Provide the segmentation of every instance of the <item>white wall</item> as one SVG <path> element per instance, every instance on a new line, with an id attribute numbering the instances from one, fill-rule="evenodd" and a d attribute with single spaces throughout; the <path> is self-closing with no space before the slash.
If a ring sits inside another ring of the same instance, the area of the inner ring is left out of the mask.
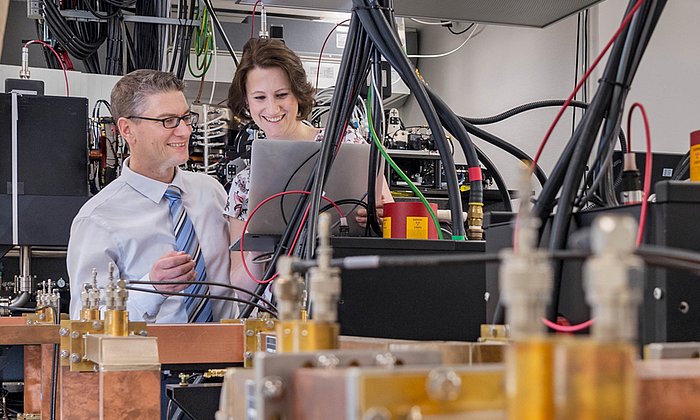
<path id="1" fill-rule="evenodd" d="M 459 115 L 477 117 L 493 115 L 527 102 L 545 99 L 564 99 L 571 93 L 574 81 L 577 16 L 572 16 L 544 29 L 488 26 L 457 53 L 444 58 L 419 60 L 418 66 L 425 79 Z M 653 146 L 655 151 L 687 152 L 689 131 L 700 128 L 700 58 L 698 46 L 700 38 L 700 2 L 696 0 L 673 0 L 668 3 L 643 60 L 629 96 L 628 107 L 635 101 L 642 101 L 650 114 Z M 485 128 L 516 145 L 530 154 L 534 154 L 557 110 L 551 108 L 529 112 Z M 627 0 L 607 0 L 592 9 L 592 55 L 596 54 L 615 31 L 621 20 Z M 461 43 L 467 35 L 457 36 L 440 27 L 422 27 L 420 34 L 420 52 L 424 54 L 448 51 Z M 571 113 L 567 111 L 546 147 L 541 160 L 542 168 L 548 173 L 571 134 Z M 511 188 L 515 187 L 518 163 L 515 159 L 477 139 L 476 143 L 494 160 Z M 407 124 L 422 124 L 424 120 L 416 102 L 412 100 L 403 108 L 402 117 Z M 633 149 L 643 148 L 643 130 L 640 122 L 633 126 Z M 598 77 L 594 75 L 591 85 L 595 89 Z"/>
<path id="2" fill-rule="evenodd" d="M 655 30 L 632 86 L 627 102 L 628 106 L 637 101 L 644 105 L 649 115 L 653 151 L 687 153 L 689 146 L 689 132 L 700 129 L 700 24 L 700 0 L 669 0 Z M 627 2 L 620 0 L 608 0 L 600 4 L 600 24 L 601 39 L 607 39 L 613 34 L 620 22 Z M 635 112 L 632 129 L 633 143 L 633 150 L 644 150 L 644 131 L 640 116 Z"/>

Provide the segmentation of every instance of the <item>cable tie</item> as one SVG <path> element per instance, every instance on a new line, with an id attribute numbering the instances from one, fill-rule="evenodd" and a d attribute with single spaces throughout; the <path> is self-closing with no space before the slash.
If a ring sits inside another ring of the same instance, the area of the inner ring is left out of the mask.
<path id="1" fill-rule="evenodd" d="M 612 81 L 607 79 L 602 78 L 597 81 L 600 83 L 604 83 L 622 88 L 626 91 L 630 91 L 630 85 L 624 84 L 616 81 Z"/>
<path id="2" fill-rule="evenodd" d="M 481 167 L 477 166 L 473 166 L 475 167 L 469 167 L 468 170 L 469 181 L 472 182 L 476 181 L 480 181 L 484 178 L 482 178 L 482 174 Z"/>

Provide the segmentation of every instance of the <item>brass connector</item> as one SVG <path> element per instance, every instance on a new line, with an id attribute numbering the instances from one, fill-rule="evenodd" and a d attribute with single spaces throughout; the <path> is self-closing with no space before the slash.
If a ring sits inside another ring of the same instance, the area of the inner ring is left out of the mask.
<path id="1" fill-rule="evenodd" d="M 128 312 L 124 310 L 106 310 L 105 313 L 105 333 L 112 336 L 125 336 L 129 335 L 129 327 Z"/>
<path id="2" fill-rule="evenodd" d="M 209 369 L 203 374 L 204 378 L 223 378 L 225 375 L 227 369 Z"/>
<path id="3" fill-rule="evenodd" d="M 290 321 L 277 321 L 277 352 L 282 353 L 338 349 L 339 323 L 311 321 L 290 320 Z"/>
<path id="4" fill-rule="evenodd" d="M 467 236 L 469 240 L 483 240 L 484 236 L 483 235 L 483 203 L 469 203 L 468 210 L 467 224 L 468 226 L 467 232 Z"/>
<path id="5" fill-rule="evenodd" d="M 100 311 L 99 309 L 87 308 L 83 307 L 80 312 L 80 320 L 83 321 L 93 321 L 100 320 Z"/>

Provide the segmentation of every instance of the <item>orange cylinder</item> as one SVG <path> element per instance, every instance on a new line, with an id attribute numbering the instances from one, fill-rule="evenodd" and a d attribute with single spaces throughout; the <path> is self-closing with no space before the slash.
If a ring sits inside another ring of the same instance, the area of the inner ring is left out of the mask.
<path id="1" fill-rule="evenodd" d="M 422 202 L 397 202 L 384 204 L 383 223 L 383 238 L 416 239 L 438 239 L 438 231 L 430 213 Z M 437 214 L 438 206 L 433 203 L 429 204 L 435 214 Z"/>
<path id="2" fill-rule="evenodd" d="M 691 132 L 690 137 L 690 180 L 694 182 L 700 181 L 700 130 Z"/>

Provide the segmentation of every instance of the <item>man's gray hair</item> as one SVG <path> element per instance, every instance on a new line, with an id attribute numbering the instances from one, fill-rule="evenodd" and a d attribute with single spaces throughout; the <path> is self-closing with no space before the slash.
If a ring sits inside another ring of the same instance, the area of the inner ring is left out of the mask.
<path id="1" fill-rule="evenodd" d="M 136 70 L 122 77 L 114 86 L 111 93 L 111 111 L 115 122 L 121 117 L 125 117 L 139 115 L 144 111 L 148 97 L 154 94 L 176 91 L 182 92 L 184 88 L 184 83 L 171 73 L 147 69 Z"/>

